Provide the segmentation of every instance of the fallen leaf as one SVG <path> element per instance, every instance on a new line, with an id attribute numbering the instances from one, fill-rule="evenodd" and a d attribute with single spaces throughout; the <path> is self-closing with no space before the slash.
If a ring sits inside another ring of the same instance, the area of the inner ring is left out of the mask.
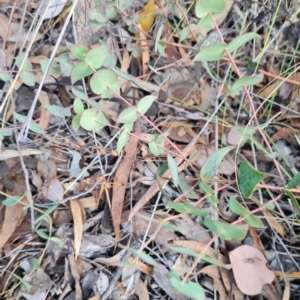
<path id="1" fill-rule="evenodd" d="M 235 280 L 238 287 L 244 294 L 249 295 L 256 295 L 261 293 L 264 284 L 270 284 L 275 278 L 274 273 L 267 268 L 266 264 L 266 260 L 262 253 L 257 249 L 253 247 L 247 245 L 243 245 L 229 252 L 229 256 Z"/>
<path id="2" fill-rule="evenodd" d="M 45 130 L 47 129 L 50 121 L 51 115 L 51 114 L 48 110 L 43 107 L 45 105 L 50 105 L 50 100 L 48 95 L 49 94 L 44 91 L 41 91 L 39 95 L 39 100 L 41 104 L 42 104 L 40 117 L 39 124 L 42 129 Z"/>
<path id="3" fill-rule="evenodd" d="M 38 155 L 43 153 L 43 151 L 42 150 L 26 148 L 24 148 L 19 151 L 18 150 L 14 150 L 10 149 L 4 150 L 1 152 L 0 153 L 0 161 L 3 160 L 8 160 L 6 159 L 22 156 Z"/>
<path id="4" fill-rule="evenodd" d="M 22 27 L 21 23 L 17 23 L 13 22 L 4 14 L 0 14 L 0 28 L 6 28 L 6 30 L 1 30 L 0 32 L 0 36 L 5 40 L 10 42 L 21 43 L 27 41 L 31 41 L 34 37 L 36 42 L 38 40 L 43 37 L 38 31 L 36 35 L 35 29 L 34 30 L 28 34 L 26 30 Z"/>
<path id="5" fill-rule="evenodd" d="M 70 203 L 70 205 L 73 217 L 74 235 L 74 240 L 75 256 L 75 260 L 77 259 L 79 252 L 80 249 L 83 232 L 83 220 L 82 211 L 80 203 L 76 200 L 71 200 Z"/>
<path id="6" fill-rule="evenodd" d="M 121 218 L 126 188 L 131 169 L 132 164 L 134 161 L 137 149 L 138 141 L 137 135 L 138 135 L 140 130 L 138 129 L 135 133 L 135 135 L 131 135 L 129 140 L 124 149 L 125 155 L 123 160 L 118 167 L 115 176 L 115 182 L 119 183 L 118 185 L 114 185 L 113 191 L 112 202 L 112 206 L 111 210 L 113 225 L 114 226 L 116 242 L 118 241 L 120 230 Z"/>
<path id="7" fill-rule="evenodd" d="M 149 1 L 145 6 L 143 10 L 141 11 L 139 15 L 140 17 L 139 23 L 142 29 L 146 32 L 148 32 L 152 26 L 154 22 L 155 18 L 156 7 L 155 4 L 155 0 L 149 0 Z"/>
<path id="8" fill-rule="evenodd" d="M 60 181 L 56 179 L 55 179 L 50 182 L 51 183 L 47 185 L 43 187 L 42 188 L 42 192 L 45 197 L 49 200 L 53 202 L 57 202 L 62 200 L 63 198 L 64 192 L 63 187 Z"/>
<path id="9" fill-rule="evenodd" d="M 131 222 L 128 222 L 128 218 L 131 212 L 132 211 L 126 211 L 122 213 L 122 226 L 130 232 L 132 231 L 132 234 L 137 237 L 143 237 L 146 232 L 148 233 L 148 236 L 152 236 L 157 230 L 159 226 L 160 219 L 156 216 L 149 227 L 149 222 L 152 216 L 151 214 L 141 209 L 137 214 L 133 216 Z M 173 232 L 162 226 L 159 230 L 154 239 L 158 244 L 167 245 L 168 241 L 172 241 L 177 240 L 177 236 Z"/>
<path id="10" fill-rule="evenodd" d="M 3 222 L 1 222 L 2 224 L 0 234 L 0 251 L 6 243 L 7 241 L 14 232 L 21 220 L 22 216 L 22 207 L 24 207 L 20 204 L 17 204 L 13 206 L 8 206 L 4 208 L 4 213 L 5 213 Z M 2 212 L 0 208 L 1 214 L 2 216 L 3 214 L 3 210 Z"/>
<path id="11" fill-rule="evenodd" d="M 63 11 L 64 7 L 68 1 L 66 0 L 52 0 L 49 6 L 48 5 L 48 2 L 43 2 L 45 3 L 42 7 L 40 16 L 43 17 L 43 20 L 54 18 L 60 14 Z M 43 15 L 45 8 L 46 10 L 47 8 L 46 13 Z"/>
<path id="12" fill-rule="evenodd" d="M 209 265 L 201 269 L 200 272 L 205 274 L 212 278 L 214 282 L 214 289 L 216 289 L 218 291 L 219 295 L 218 299 L 221 300 L 226 300 L 227 298 L 227 293 L 223 284 L 222 283 L 221 277 L 220 275 L 219 268 L 213 265 Z"/>

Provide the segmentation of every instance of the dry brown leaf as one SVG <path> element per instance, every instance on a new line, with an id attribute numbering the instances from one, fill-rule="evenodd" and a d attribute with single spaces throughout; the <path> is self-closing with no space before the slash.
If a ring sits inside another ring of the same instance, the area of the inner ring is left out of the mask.
<path id="1" fill-rule="evenodd" d="M 148 231 L 149 222 L 152 216 L 153 215 L 143 210 L 140 210 L 137 214 L 133 216 L 132 221 L 128 225 L 128 232 L 132 227 L 132 232 L 134 236 L 140 237 L 144 236 L 147 231 L 149 236 L 151 236 L 155 233 L 159 226 L 160 218 L 155 217 L 150 226 Z M 171 231 L 164 227 L 161 227 L 156 235 L 154 239 L 158 244 L 167 245 L 168 241 L 172 241 L 177 240 L 177 236 Z M 122 225 L 127 229 L 126 225 L 131 211 L 126 211 L 122 213 Z"/>
<path id="2" fill-rule="evenodd" d="M 82 295 L 82 291 L 80 283 L 80 278 L 79 274 L 77 270 L 76 263 L 74 255 L 74 253 L 73 253 L 68 256 L 71 273 L 73 277 L 75 280 L 75 300 L 81 300 L 83 299 Z"/>
<path id="3" fill-rule="evenodd" d="M 149 297 L 149 293 L 147 287 L 147 286 L 140 278 L 136 287 L 135 292 L 135 293 L 138 297 L 138 299 L 148 300 L 150 299 Z"/>
<path id="4" fill-rule="evenodd" d="M 99 257 L 95 259 L 94 258 L 94 262 L 96 262 L 104 264 L 108 266 L 110 266 L 117 265 L 121 260 L 126 251 L 125 248 L 118 253 L 111 257 Z"/>
<path id="5" fill-rule="evenodd" d="M 51 118 L 51 114 L 48 110 L 43 107 L 45 105 L 50 105 L 50 101 L 48 93 L 44 92 L 46 91 L 41 91 L 39 96 L 39 100 L 41 104 L 41 111 L 39 124 L 42 129 L 45 130 L 46 130 L 49 124 Z"/>
<path id="6" fill-rule="evenodd" d="M 281 271 L 274 271 L 274 274 L 279 277 L 290 278 L 300 279 L 300 272 L 285 273 Z"/>
<path id="7" fill-rule="evenodd" d="M 21 43 L 25 41 L 31 41 L 35 36 L 35 41 L 36 41 L 42 38 L 42 35 L 38 32 L 36 36 L 34 31 L 27 35 L 27 31 L 22 27 L 21 23 L 10 22 L 10 20 L 6 15 L 2 14 L 0 14 L 0 26 L 3 30 L 0 31 L 0 36 L 7 41 L 17 43 L 15 42 Z"/>
<path id="8" fill-rule="evenodd" d="M 226 300 L 228 298 L 227 295 L 225 288 L 222 283 L 220 273 L 218 267 L 217 267 L 213 265 L 209 265 L 201 269 L 200 272 L 205 274 L 212 278 L 214 282 L 214 289 L 216 289 L 218 291 L 219 295 L 218 299 L 222 300 Z"/>
<path id="9" fill-rule="evenodd" d="M 21 151 L 10 149 L 4 150 L 0 152 L 0 161 L 10 159 L 8 158 L 13 158 L 21 156 L 23 156 L 38 155 L 43 153 L 43 151 L 38 149 L 24 148 L 20 150 Z"/>
<path id="10" fill-rule="evenodd" d="M 53 159 L 49 159 L 45 161 L 43 161 L 39 160 L 37 163 L 37 170 L 38 174 L 42 177 L 47 181 L 50 181 L 56 177 L 57 167 L 55 162 Z"/>
<path id="11" fill-rule="evenodd" d="M 57 202 L 63 200 L 64 191 L 61 182 L 57 179 L 53 179 L 55 180 L 51 180 L 51 182 L 43 187 L 42 188 L 42 192 L 45 197 L 49 200 L 53 202 Z"/>
<path id="12" fill-rule="evenodd" d="M 138 143 L 138 139 L 135 135 L 140 133 L 138 128 L 135 134 L 130 136 L 129 142 L 126 145 L 124 149 L 125 155 L 116 172 L 115 177 L 115 181 L 119 185 L 114 185 L 112 199 L 112 206 L 111 211 L 113 224 L 115 232 L 116 242 L 118 242 L 119 235 L 120 231 L 121 218 L 126 188 L 129 176 L 131 171 L 131 167 L 136 155 L 137 147 Z"/>
<path id="13" fill-rule="evenodd" d="M 258 94 L 260 97 L 269 99 L 277 94 L 278 90 L 277 88 L 279 84 L 279 81 L 274 81 L 274 82 L 268 85 L 261 91 Z"/>
<path id="14" fill-rule="evenodd" d="M 228 293 L 232 292 L 234 296 L 235 300 L 242 300 L 244 299 L 244 295 L 243 294 L 234 283 L 234 285 L 232 285 L 232 270 L 229 270 L 225 268 L 219 268 L 219 269 L 223 284 Z M 229 260 L 219 252 L 218 253 L 218 259 L 221 263 L 226 264 L 230 263 L 229 262 Z"/>
<path id="15" fill-rule="evenodd" d="M 152 267 L 151 267 L 148 265 L 147 265 L 140 261 L 138 261 L 132 257 L 128 257 L 128 261 L 132 264 L 134 264 L 134 267 L 138 269 L 147 275 L 151 275 L 152 273 Z"/>
<path id="16" fill-rule="evenodd" d="M 256 295 L 261 293 L 264 284 L 270 284 L 275 278 L 274 273 L 267 268 L 266 264 L 266 260 L 263 254 L 257 249 L 253 247 L 247 245 L 243 245 L 229 252 L 229 256 L 235 280 L 238 287 L 244 294 L 249 295 Z"/>
<path id="17" fill-rule="evenodd" d="M 269 210 L 264 209 L 263 211 L 266 216 L 266 220 L 269 222 L 273 229 L 274 227 L 276 231 L 277 231 L 280 236 L 284 238 L 285 237 L 284 230 L 284 229 L 281 224 L 277 223 L 279 222 L 277 221 Z"/>
<path id="18" fill-rule="evenodd" d="M 98 206 L 97 203 L 96 198 L 94 195 L 89 197 L 79 199 L 79 201 L 83 208 L 87 208 L 93 211 L 94 210 L 96 210 Z"/>
<path id="19" fill-rule="evenodd" d="M 81 244 L 83 233 L 83 220 L 82 211 L 80 203 L 76 200 L 71 200 L 70 203 L 70 205 L 73 217 L 74 235 L 74 240 L 75 256 L 75 260 L 77 259 L 79 252 Z"/>
<path id="20" fill-rule="evenodd" d="M 0 251 L 14 232 L 20 222 L 22 218 L 22 206 L 21 204 L 17 204 L 13 206 L 9 206 L 5 207 L 5 213 L 3 222 L 1 227 L 0 236 Z M 1 215 L 3 215 L 3 213 L 0 209 Z"/>
<path id="21" fill-rule="evenodd" d="M 276 133 L 273 134 L 271 138 L 273 141 L 274 142 L 275 142 L 285 137 L 293 134 L 294 133 L 294 129 L 290 127 L 282 126 L 284 127 L 279 128 Z"/>

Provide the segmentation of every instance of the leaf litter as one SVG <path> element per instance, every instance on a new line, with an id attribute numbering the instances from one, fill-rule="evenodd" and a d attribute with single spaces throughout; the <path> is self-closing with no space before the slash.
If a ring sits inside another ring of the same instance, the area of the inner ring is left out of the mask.
<path id="1" fill-rule="evenodd" d="M 297 17 L 298 5 L 287 0 L 280 5 L 270 1 L 253 3 L 218 0 L 211 3 L 201 0 L 192 3 L 155 1 L 76 1 L 54 0 L 51 4 L 32 1 L 0 1 L 0 22 L 6 30 L 0 33 L 0 82 L 2 86 L 0 144 L 0 186 L 1 190 L 0 247 L 0 298 L 8 299 L 150 299 L 165 297 L 171 299 L 212 299 L 214 289 L 218 299 L 247 299 L 247 295 L 260 295 L 268 299 L 299 297 L 298 272 L 300 262 L 297 255 L 299 215 L 299 73 L 296 68 L 299 34 Z M 224 268 L 230 261 L 232 269 Z"/>

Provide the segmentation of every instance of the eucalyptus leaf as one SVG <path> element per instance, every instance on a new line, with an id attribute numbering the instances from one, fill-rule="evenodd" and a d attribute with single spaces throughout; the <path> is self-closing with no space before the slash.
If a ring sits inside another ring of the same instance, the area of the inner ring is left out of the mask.
<path id="1" fill-rule="evenodd" d="M 133 107 L 126 108 L 126 109 L 122 111 L 117 120 L 117 123 L 132 123 L 136 121 L 139 117 L 138 113 L 137 112 L 137 107 L 135 106 L 131 106 Z"/>
<path id="2" fill-rule="evenodd" d="M 200 173 L 200 180 L 201 178 L 204 182 L 205 180 L 206 179 L 210 179 L 214 177 L 223 159 L 234 147 L 225 147 L 221 149 L 220 149 L 214 153 L 209 157 L 208 158 L 202 167 Z"/>
<path id="3" fill-rule="evenodd" d="M 204 48 L 195 56 L 194 61 L 194 62 L 198 61 L 207 62 L 213 61 L 217 61 L 225 57 L 225 50 L 227 46 L 227 44 L 223 43 L 216 43 Z"/>
<path id="4" fill-rule="evenodd" d="M 230 240 L 234 239 L 239 240 L 243 240 L 246 236 L 248 230 L 248 226 L 238 225 L 233 225 L 229 224 L 219 221 L 207 219 L 205 219 L 203 223 L 203 225 L 207 227 L 209 229 L 215 234 L 216 234 L 220 235 L 220 238 L 226 240 Z"/>
<path id="5" fill-rule="evenodd" d="M 196 3 L 195 11 L 196 15 L 198 18 L 202 18 L 206 16 L 209 13 L 215 14 L 219 14 L 223 12 L 225 9 L 225 0 L 215 0 L 211 1 L 203 0 L 198 0 Z"/>
<path id="6" fill-rule="evenodd" d="M 253 39 L 259 38 L 261 37 L 257 34 L 253 32 L 251 32 L 239 36 L 233 40 L 229 43 L 227 49 L 229 52 L 233 52 L 238 49 L 249 41 Z"/>
<path id="7" fill-rule="evenodd" d="M 242 195 L 245 199 L 250 198 L 256 186 L 265 176 L 264 174 L 252 168 L 251 166 L 244 162 L 241 162 L 238 169 L 238 183 L 240 191 Z"/>
<path id="8" fill-rule="evenodd" d="M 231 196 L 230 198 L 229 207 L 232 212 L 242 217 L 246 217 L 244 220 L 244 222 L 248 224 L 250 226 L 256 228 L 263 228 L 265 227 L 262 222 L 259 218 L 251 214 L 249 210 L 243 206 L 235 199 Z"/>
<path id="9" fill-rule="evenodd" d="M 82 62 L 73 67 L 73 68 L 71 72 L 71 80 L 72 84 L 73 84 L 79 80 L 84 78 L 94 73 L 94 70 L 84 62 Z"/>

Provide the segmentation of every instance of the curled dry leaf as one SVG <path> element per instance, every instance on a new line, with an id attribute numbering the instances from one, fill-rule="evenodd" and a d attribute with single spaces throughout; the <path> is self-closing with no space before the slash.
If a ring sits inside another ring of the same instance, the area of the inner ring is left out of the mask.
<path id="1" fill-rule="evenodd" d="M 267 268 L 266 264 L 266 260 L 262 253 L 257 249 L 253 247 L 247 245 L 243 245 L 229 252 L 230 263 L 231 261 L 234 276 L 236 283 L 238 287 L 244 294 L 249 295 L 256 295 L 260 293 L 264 284 L 270 284 L 274 280 L 275 276 L 273 272 Z"/>

